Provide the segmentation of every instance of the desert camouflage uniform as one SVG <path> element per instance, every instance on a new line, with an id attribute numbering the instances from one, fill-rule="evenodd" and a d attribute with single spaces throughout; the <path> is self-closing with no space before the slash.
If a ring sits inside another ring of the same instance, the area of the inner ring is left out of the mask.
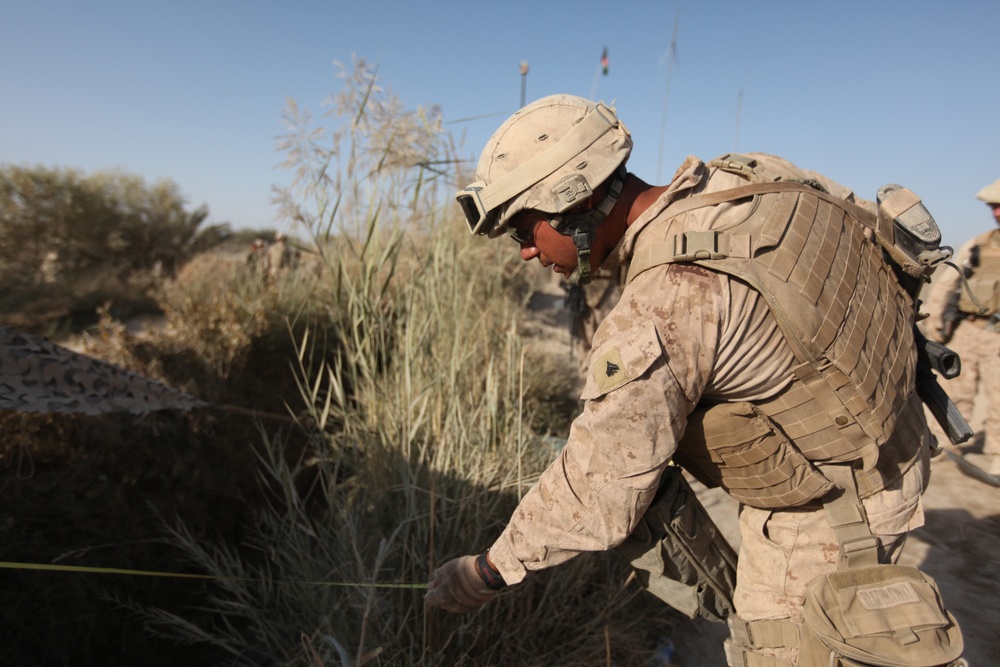
<path id="1" fill-rule="evenodd" d="M 796 358 L 760 294 L 741 282 L 699 266 L 684 264 L 657 265 L 639 274 L 625 289 L 620 301 L 597 330 L 591 356 L 591 369 L 582 398 L 587 399 L 583 413 L 573 424 L 567 446 L 520 503 L 504 532 L 489 550 L 491 560 L 509 584 L 520 582 L 528 571 L 554 566 L 583 551 L 607 550 L 619 544 L 632 532 L 657 490 L 661 474 L 676 452 L 691 413 L 700 402 L 761 402 L 776 397 L 793 384 Z M 737 614 L 744 620 L 788 619 L 801 624 L 805 585 L 817 575 L 836 570 L 840 546 L 818 502 L 800 508 L 768 510 L 741 506 L 740 527 L 742 536 L 735 601 Z M 883 560 L 896 560 L 904 533 L 924 524 L 920 495 L 925 487 L 930 438 L 918 399 L 912 397 L 905 407 L 920 452 L 916 461 L 882 489 L 863 499 L 873 533 L 883 540 Z M 663 208 L 703 181 L 707 172 L 702 161 L 690 157 L 677 172 L 667 192 L 631 225 L 607 264 L 629 265 L 638 236 L 651 229 L 655 235 Z M 746 212 L 727 204 L 693 211 L 685 215 L 742 216 Z M 841 198 L 851 196 L 848 190 L 817 176 L 828 191 Z M 797 649 L 777 649 L 769 654 L 794 661 Z"/>
<path id="2" fill-rule="evenodd" d="M 926 323 L 928 337 L 944 342 L 962 357 L 962 372 L 958 377 L 943 382 L 943 386 L 963 415 L 972 422 L 977 394 L 981 392 L 986 403 L 986 410 L 982 425 L 985 468 L 995 474 L 1000 474 L 1000 329 L 995 321 L 991 323 L 991 316 L 998 312 L 990 303 L 984 303 L 991 311 L 984 317 L 964 311 L 950 339 L 945 342 L 941 335 L 944 314 L 949 299 L 961 289 L 958 272 L 947 270 L 932 283 L 926 306 L 929 317 Z M 979 268 L 971 267 L 970 279 L 1000 282 L 1000 230 L 992 230 L 977 236 L 969 241 L 956 253 L 955 262 L 960 267 L 969 266 L 974 247 L 982 257 Z M 972 310 L 970 304 L 963 310 Z"/>

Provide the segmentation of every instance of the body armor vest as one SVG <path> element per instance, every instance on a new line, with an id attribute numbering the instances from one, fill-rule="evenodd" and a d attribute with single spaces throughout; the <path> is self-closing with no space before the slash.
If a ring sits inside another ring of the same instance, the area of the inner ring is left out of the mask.
<path id="1" fill-rule="evenodd" d="M 727 156 L 708 165 L 747 177 L 747 186 L 692 195 L 671 204 L 662 214 L 670 232 L 666 239 L 645 242 L 640 234 L 629 272 L 629 280 L 650 267 L 666 263 L 689 262 L 730 275 L 750 285 L 763 296 L 799 363 L 793 370 L 795 378 L 791 386 L 773 399 L 753 403 L 701 406 L 692 417 L 676 458 L 704 482 L 724 486 L 736 499 L 758 507 L 791 507 L 818 499 L 832 487 L 812 463 L 862 461 L 856 477 L 863 498 L 896 481 L 916 458 L 922 442 L 922 407 L 915 393 L 914 302 L 900 285 L 876 238 L 879 220 L 874 213 L 823 191 L 806 173 L 770 172 L 754 158 Z M 707 222 L 712 216 L 683 215 L 694 209 L 736 201 L 751 202 L 749 214 L 734 222 Z"/>
<path id="2" fill-rule="evenodd" d="M 971 274 L 968 278 L 969 288 L 972 293 L 981 304 L 988 309 L 987 316 L 1000 312 L 1000 233 L 993 231 L 988 237 L 987 242 L 977 246 L 975 250 L 976 261 Z M 959 290 L 958 308 L 961 312 L 979 315 L 979 308 L 969 297 L 964 290 Z"/>

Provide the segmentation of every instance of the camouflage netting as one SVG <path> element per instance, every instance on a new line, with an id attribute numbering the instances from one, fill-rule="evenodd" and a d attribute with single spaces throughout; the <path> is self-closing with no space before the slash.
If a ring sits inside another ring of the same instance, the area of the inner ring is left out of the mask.
<path id="1" fill-rule="evenodd" d="M 208 404 L 155 380 L 103 361 L 80 354 L 39 337 L 24 333 L 8 326 L 0 326 L 0 409 L 24 412 L 46 413 L 51 412 L 94 414 L 110 412 L 127 412 L 139 414 L 168 409 L 188 411 Z"/>

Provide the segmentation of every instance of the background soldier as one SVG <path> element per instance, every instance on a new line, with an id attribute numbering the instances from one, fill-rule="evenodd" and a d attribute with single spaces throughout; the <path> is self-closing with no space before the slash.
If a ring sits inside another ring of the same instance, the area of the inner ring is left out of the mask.
<path id="1" fill-rule="evenodd" d="M 267 270 L 266 274 L 269 279 L 276 279 L 290 268 L 293 257 L 292 252 L 288 245 L 286 235 L 280 232 L 275 235 L 275 241 L 266 249 L 266 264 Z"/>
<path id="2" fill-rule="evenodd" d="M 977 395 L 982 394 L 986 405 L 985 415 L 982 422 L 983 440 L 982 454 L 975 453 L 965 455 L 985 470 L 995 475 L 1000 474 L 1000 179 L 979 191 L 976 196 L 989 206 L 997 227 L 981 234 L 968 241 L 956 254 L 955 261 L 964 271 L 973 295 L 988 312 L 982 313 L 963 288 L 958 273 L 945 270 L 932 284 L 927 306 L 930 316 L 927 321 L 928 336 L 947 345 L 960 355 L 962 362 L 962 374 L 946 383 L 945 387 L 958 408 L 967 418 L 972 419 Z"/>
<path id="3" fill-rule="evenodd" d="M 250 274 L 258 278 L 267 273 L 265 269 L 267 262 L 266 254 L 267 244 L 263 239 L 258 238 L 253 241 L 247 254 L 245 263 Z"/>
<path id="4" fill-rule="evenodd" d="M 919 570 L 907 568 L 895 599 L 885 585 L 862 601 L 865 577 L 900 572 L 895 563 L 907 532 L 924 523 L 920 496 L 925 486 L 931 438 L 915 388 L 914 303 L 909 299 L 884 299 L 900 292 L 885 253 L 914 271 L 921 266 L 874 242 L 875 207 L 858 205 L 849 189 L 768 154 L 726 155 L 707 163 L 689 156 L 666 186 L 651 186 L 624 168 L 633 142 L 612 108 L 576 97 L 556 94 L 520 109 L 495 132 L 480 157 L 476 181 L 457 195 L 472 232 L 494 238 L 510 234 L 525 261 L 537 260 L 571 282 L 586 284 L 599 269 L 627 268 L 628 279 L 618 304 L 598 327 L 590 354 L 582 414 L 575 420 L 566 446 L 521 501 L 502 534 L 485 553 L 453 559 L 432 573 L 426 604 L 456 612 L 472 611 L 493 598 L 495 591 L 583 552 L 619 548 L 650 591 L 690 614 L 729 619 L 732 636 L 727 651 L 731 666 L 839 665 L 849 650 L 815 628 L 830 602 L 805 603 L 807 592 L 829 593 L 833 578 L 857 583 L 838 598 L 855 628 L 893 627 L 877 658 L 885 665 L 945 665 L 958 658 L 963 646 L 954 619 L 943 610 Z M 733 591 L 725 548 L 712 540 L 714 525 L 700 515 L 671 459 L 740 501 L 741 544 Z M 694 545 L 698 573 L 693 610 L 676 586 L 666 584 L 682 559 L 670 530 L 684 508 L 692 508 Z M 893 185 L 885 200 L 890 223 L 923 207 L 912 192 Z M 915 617 L 939 619 L 931 629 L 906 622 Z M 645 539 L 659 528 L 663 541 Z M 871 664 L 863 650 L 851 657 Z"/>

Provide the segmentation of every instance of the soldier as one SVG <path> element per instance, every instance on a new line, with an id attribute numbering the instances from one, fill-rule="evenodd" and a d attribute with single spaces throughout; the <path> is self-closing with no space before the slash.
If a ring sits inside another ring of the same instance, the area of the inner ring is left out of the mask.
<path id="1" fill-rule="evenodd" d="M 915 388 L 914 301 L 901 287 L 872 233 L 882 219 L 844 187 L 768 154 L 727 155 L 707 163 L 689 156 L 666 186 L 650 186 L 624 167 L 632 147 L 631 136 L 612 108 L 576 97 L 558 94 L 525 106 L 500 126 L 482 152 L 475 182 L 457 195 L 472 232 L 492 238 L 509 235 L 518 243 L 523 261 L 535 260 L 571 281 L 585 284 L 598 269 L 628 268 L 622 299 L 596 330 L 580 414 L 561 453 L 521 501 L 499 538 L 485 552 L 448 561 L 433 573 L 425 603 L 454 612 L 472 611 L 532 572 L 564 562 L 581 552 L 619 548 L 651 591 L 693 616 L 728 617 L 732 638 L 726 642 L 730 666 L 840 665 L 841 655 L 877 664 L 952 665 L 963 649 L 956 623 L 929 591 L 937 589 L 919 570 L 894 565 L 907 532 L 923 525 L 922 499 L 932 441 Z M 730 560 L 671 460 L 740 501 L 741 543 L 733 591 Z M 902 216 L 920 203 L 909 190 L 887 193 L 887 205 Z M 686 520 L 688 508 L 697 519 L 681 532 L 698 539 L 674 550 L 674 520 Z M 856 631 L 847 639 L 824 626 L 837 612 Z M 674 586 L 678 567 L 698 573 L 685 589 Z M 911 624 L 911 611 L 930 622 L 931 630 Z M 680 554 L 689 547 L 700 549 L 687 564 Z M 660 528 L 663 540 L 647 539 Z"/>
<path id="2" fill-rule="evenodd" d="M 956 271 L 944 273 L 932 285 L 927 307 L 930 316 L 926 324 L 929 337 L 948 345 L 961 356 L 962 363 L 961 375 L 947 382 L 946 388 L 963 415 L 972 416 L 977 395 L 981 393 L 986 401 L 985 417 L 982 424 L 983 440 L 982 455 L 966 454 L 969 458 L 994 475 L 1000 474 L 1000 179 L 979 191 L 976 196 L 989 206 L 997 227 L 975 237 L 966 243 L 955 256 L 955 261 L 963 269 L 977 304 L 967 294 Z M 981 313 L 980 305 L 987 309 Z"/>
<path id="3" fill-rule="evenodd" d="M 264 268 L 267 262 L 266 255 L 267 243 L 262 239 L 258 238 L 253 241 L 251 245 L 245 261 L 247 269 L 251 275 L 256 276 L 265 273 Z"/>
<path id="4" fill-rule="evenodd" d="M 278 232 L 275 237 L 275 241 L 267 248 L 266 255 L 266 264 L 267 270 L 266 274 L 268 278 L 274 280 L 289 269 L 292 261 L 292 252 L 287 243 L 286 234 Z"/>

